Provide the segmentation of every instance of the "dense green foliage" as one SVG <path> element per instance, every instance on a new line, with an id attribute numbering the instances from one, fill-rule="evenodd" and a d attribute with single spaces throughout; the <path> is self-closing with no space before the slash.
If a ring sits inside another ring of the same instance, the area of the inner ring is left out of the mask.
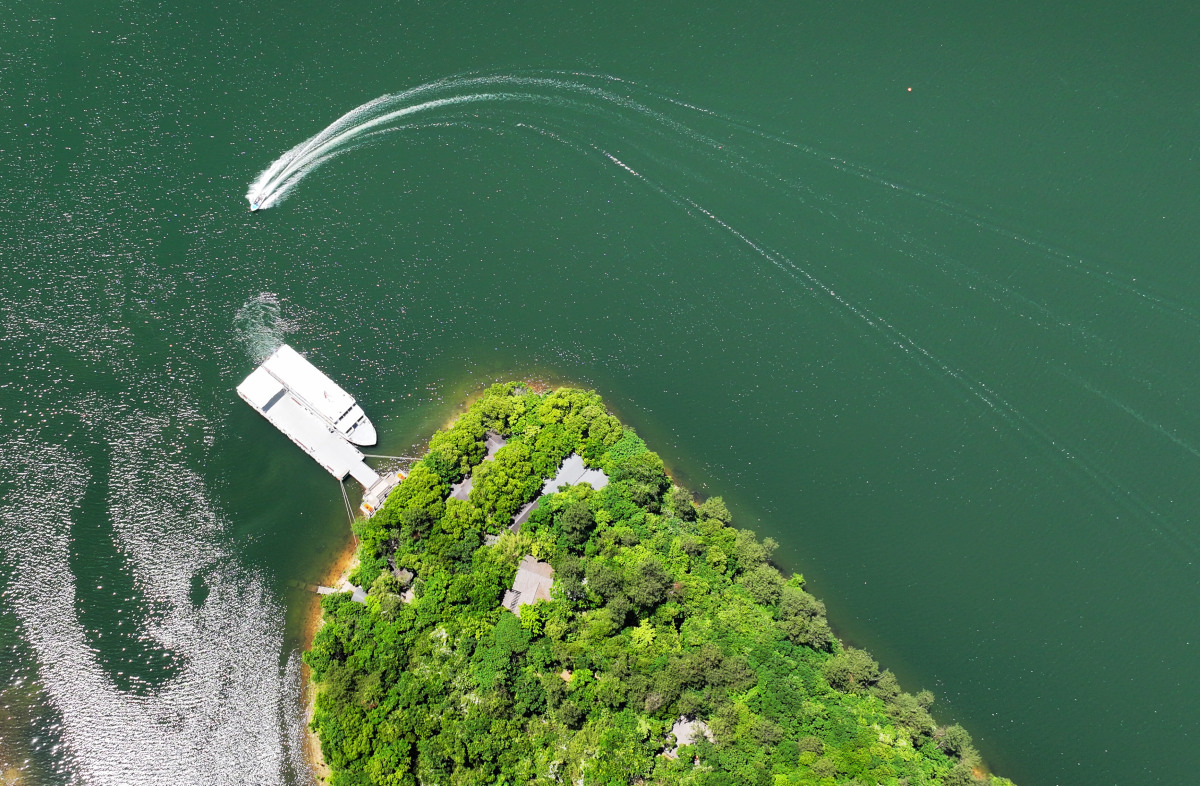
<path id="1" fill-rule="evenodd" d="M 978 755 L 961 726 L 939 727 L 930 714 L 931 693 L 908 694 L 863 651 L 842 646 L 826 623 L 824 605 L 805 590 L 801 576 L 784 577 L 769 561 L 775 544 L 733 527 L 729 511 L 718 497 L 696 505 L 688 491 L 672 485 L 660 458 L 605 411 L 597 395 L 567 388 L 542 396 L 510 385 L 492 387 L 449 429 L 432 438 L 429 452 L 373 519 L 357 522 L 361 561 L 352 579 L 370 589 L 365 605 L 338 594 L 323 599 L 325 622 L 305 657 L 319 686 L 314 721 L 335 786 L 378 784 L 661 783 L 717 785 L 1009 783 L 977 772 Z M 582 484 L 545 497 L 519 535 L 506 529 L 513 513 L 530 500 L 572 450 L 608 473 L 611 483 L 599 491 Z M 500 599 L 527 553 L 555 566 L 552 600 L 522 606 L 519 617 L 501 608 Z M 667 758 L 670 728 L 681 715 L 705 721 L 713 734 Z M 416 575 L 412 603 L 403 602 L 388 560 Z M 493 461 L 481 463 L 488 428 L 510 438 Z M 473 471 L 471 501 L 446 500 L 451 483 Z M 488 534 L 504 533 L 494 545 L 481 545 Z"/>

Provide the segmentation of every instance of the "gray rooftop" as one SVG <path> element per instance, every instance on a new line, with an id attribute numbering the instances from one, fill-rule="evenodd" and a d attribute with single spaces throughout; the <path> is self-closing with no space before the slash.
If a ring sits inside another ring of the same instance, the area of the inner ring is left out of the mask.
<path id="1" fill-rule="evenodd" d="M 507 591 L 502 602 L 502 606 L 515 613 L 519 613 L 519 606 L 542 600 L 550 600 L 549 591 L 553 584 L 554 569 L 547 563 L 538 561 L 533 556 L 526 556 L 520 564 L 511 589 Z"/>
<path id="2" fill-rule="evenodd" d="M 675 739 L 675 746 L 662 752 L 665 757 L 674 759 L 678 757 L 678 749 L 683 746 L 692 745 L 702 736 L 710 742 L 714 740 L 713 734 L 706 723 L 701 720 L 690 720 L 682 715 L 673 726 L 670 733 Z"/>
<path id="3" fill-rule="evenodd" d="M 557 492 L 560 486 L 565 485 L 569 486 L 584 482 L 588 482 L 593 489 L 601 489 L 608 485 L 608 478 L 604 471 L 586 468 L 582 457 L 574 453 L 565 459 L 557 474 L 545 483 L 542 490 L 543 495 Z"/>

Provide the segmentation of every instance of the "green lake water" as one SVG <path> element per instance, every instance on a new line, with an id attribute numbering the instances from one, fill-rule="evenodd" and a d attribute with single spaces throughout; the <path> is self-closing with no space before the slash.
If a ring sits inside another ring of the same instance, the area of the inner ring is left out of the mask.
<path id="1" fill-rule="evenodd" d="M 312 598 L 293 586 L 319 579 L 350 537 L 336 483 L 234 395 L 234 386 L 281 340 L 294 345 L 355 395 L 381 430 L 380 454 L 407 453 L 487 381 L 531 377 L 593 386 L 697 492 L 724 495 L 740 523 L 779 540 L 782 566 L 803 572 L 844 639 L 867 648 L 911 690 L 935 690 L 937 718 L 967 726 L 993 770 L 1025 784 L 1185 784 L 1199 768 L 1200 554 L 1200 170 L 1200 14 L 1193 5 L 792 3 L 426 4 L 233 3 L 190 8 L 157 3 L 34 3 L 12 3 L 0 16 L 0 765 L 33 783 L 306 783 L 298 746 L 298 625 Z M 249 212 L 246 190 L 274 161 L 358 105 L 426 85 L 394 108 L 441 101 L 371 129 L 359 128 L 283 189 L 270 209 Z"/>

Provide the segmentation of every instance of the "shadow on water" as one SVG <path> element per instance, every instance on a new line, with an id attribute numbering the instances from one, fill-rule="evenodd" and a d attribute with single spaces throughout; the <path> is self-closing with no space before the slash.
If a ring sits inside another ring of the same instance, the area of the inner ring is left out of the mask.
<path id="1" fill-rule="evenodd" d="M 146 635 L 147 624 L 157 615 L 162 613 L 135 582 L 127 568 L 125 555 L 116 547 L 110 508 L 109 478 L 112 469 L 109 451 L 99 450 L 91 460 L 91 482 L 80 502 L 79 515 L 75 516 L 69 567 L 75 578 L 75 612 L 91 648 L 118 690 L 144 696 L 178 676 L 181 670 L 180 653 L 157 645 L 153 637 Z M 208 594 L 205 588 L 203 596 L 193 595 L 193 602 L 198 606 Z M 193 587 L 203 587 L 203 577 L 194 576 Z"/>

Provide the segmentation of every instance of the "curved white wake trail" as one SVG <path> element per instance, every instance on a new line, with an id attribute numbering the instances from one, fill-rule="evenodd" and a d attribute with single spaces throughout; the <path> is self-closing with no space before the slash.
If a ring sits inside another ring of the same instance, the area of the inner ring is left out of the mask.
<path id="1" fill-rule="evenodd" d="M 253 210 L 265 209 L 278 205 L 303 177 L 335 156 L 355 147 L 380 132 L 396 130 L 391 124 L 414 115 L 470 104 L 490 102 L 513 102 L 581 107 L 571 96 L 586 96 L 598 100 L 600 104 L 620 107 L 650 118 L 707 146 L 718 148 L 719 144 L 688 127 L 636 100 L 595 86 L 543 77 L 493 75 L 439 80 L 398 93 L 384 95 L 347 112 L 321 131 L 283 154 L 255 179 L 245 195 Z M 435 98 L 428 97 L 444 90 L 469 91 Z M 532 88 L 551 90 L 553 94 L 512 91 Z M 598 106 L 585 104 L 582 109 L 595 111 Z"/>
<path id="2" fill-rule="evenodd" d="M 345 126 L 342 121 L 351 116 L 361 117 L 363 108 L 356 109 L 319 134 L 281 157 L 252 185 L 246 196 L 254 209 L 265 209 L 275 205 L 307 174 L 336 155 L 345 151 L 344 147 L 394 121 L 418 113 L 462 104 L 536 97 L 505 93 L 477 93 L 433 100 L 401 108 L 367 120 Z M 391 103 L 395 97 L 386 96 L 375 100 L 370 104 Z"/>
<path id="3" fill-rule="evenodd" d="M 675 194 L 639 172 L 609 152 L 593 145 L 593 150 L 691 215 L 715 224 L 786 274 L 804 283 L 809 291 L 831 299 L 841 311 L 866 325 L 870 332 L 929 370 L 945 376 L 1013 428 L 1016 433 L 1024 435 L 1049 454 L 1058 458 L 1063 466 L 1086 477 L 1104 493 L 1147 521 L 1156 535 L 1174 548 L 1190 556 L 1200 552 L 1200 542 L 1190 533 L 1170 521 L 1131 489 L 1125 486 L 1079 450 L 1063 442 L 1004 398 L 992 387 L 944 361 L 886 319 L 838 294 L 835 289 L 786 256 L 755 241 L 711 211 L 688 197 Z M 1190 452 L 1196 452 L 1189 444 L 1181 443 Z M 1158 427 L 1159 431 L 1170 437 L 1164 429 Z"/>

